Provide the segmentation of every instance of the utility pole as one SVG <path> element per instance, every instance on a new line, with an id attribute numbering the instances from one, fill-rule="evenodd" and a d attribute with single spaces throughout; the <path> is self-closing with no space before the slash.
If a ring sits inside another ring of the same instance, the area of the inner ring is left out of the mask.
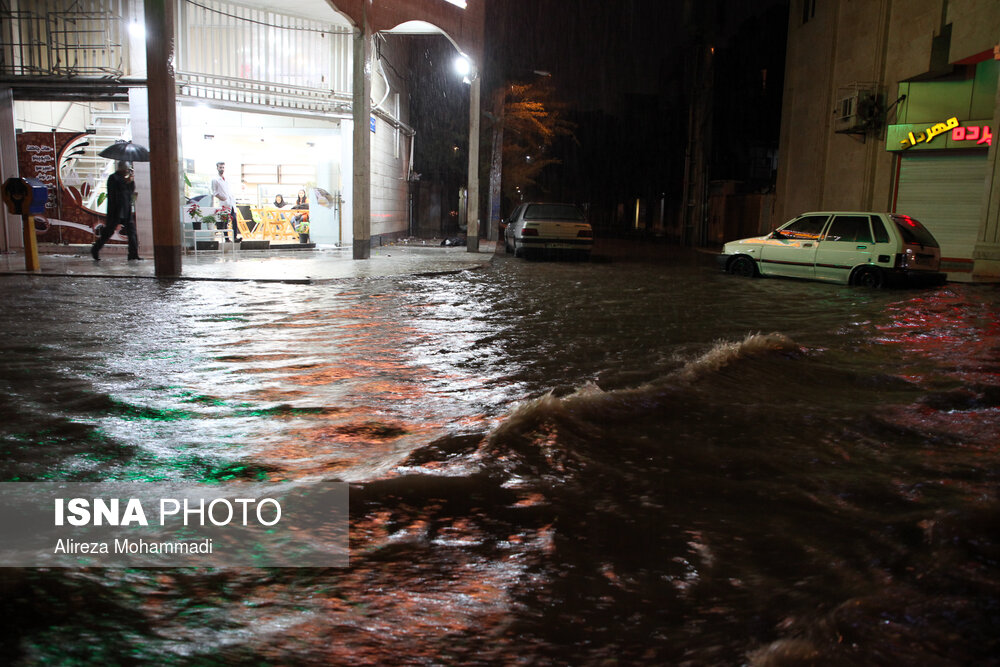
<path id="1" fill-rule="evenodd" d="M 498 238 L 498 224 L 501 217 L 502 166 L 503 131 L 505 86 L 500 86 L 493 91 L 493 119 L 491 164 L 489 178 L 488 227 L 487 238 L 492 241 L 503 240 Z"/>

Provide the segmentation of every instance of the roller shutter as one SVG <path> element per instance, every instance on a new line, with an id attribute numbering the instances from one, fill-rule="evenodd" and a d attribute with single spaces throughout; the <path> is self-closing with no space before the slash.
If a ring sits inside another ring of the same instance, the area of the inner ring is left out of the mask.
<path id="1" fill-rule="evenodd" d="M 971 259 L 979 228 L 986 180 L 986 153 L 968 154 L 929 152 L 907 155 L 902 159 L 899 178 L 896 212 L 909 215 L 921 221 L 941 244 L 941 258 Z"/>

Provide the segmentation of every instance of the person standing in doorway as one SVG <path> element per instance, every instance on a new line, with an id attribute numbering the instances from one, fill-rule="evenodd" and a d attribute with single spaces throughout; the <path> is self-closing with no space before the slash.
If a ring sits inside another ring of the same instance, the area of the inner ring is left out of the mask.
<path id="1" fill-rule="evenodd" d="M 238 242 L 242 240 L 239 236 L 236 215 L 234 198 L 228 183 L 224 176 L 225 166 L 225 162 L 219 162 L 216 164 L 218 175 L 211 180 L 211 192 L 214 198 L 219 201 L 219 206 L 228 216 L 228 223 L 217 223 L 217 228 L 221 229 L 225 229 L 227 225 L 231 225 L 233 239 Z"/>
<path id="2" fill-rule="evenodd" d="M 132 214 L 132 207 L 135 191 L 135 185 L 132 171 L 128 162 L 124 161 L 119 161 L 115 172 L 109 176 L 107 183 L 107 208 L 105 225 L 100 230 L 98 238 L 91 248 L 91 254 L 94 260 L 100 261 L 99 253 L 108 240 L 112 236 L 119 225 L 123 227 L 128 241 L 128 260 L 141 260 L 138 251 L 138 238 Z"/>

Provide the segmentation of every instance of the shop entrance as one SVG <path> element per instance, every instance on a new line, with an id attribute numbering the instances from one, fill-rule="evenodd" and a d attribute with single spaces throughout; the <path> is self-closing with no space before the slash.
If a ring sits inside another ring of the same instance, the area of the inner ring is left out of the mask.
<path id="1" fill-rule="evenodd" d="M 219 226 L 219 208 L 212 196 L 211 181 L 218 177 L 217 163 L 225 162 L 224 176 L 235 199 L 237 220 L 242 237 L 249 248 L 286 247 L 301 243 L 350 244 L 350 230 L 344 230 L 340 202 L 343 143 L 339 121 L 264 114 L 214 108 L 200 105 L 182 105 L 179 116 L 182 171 L 184 175 L 185 225 L 199 225 L 204 229 Z"/>

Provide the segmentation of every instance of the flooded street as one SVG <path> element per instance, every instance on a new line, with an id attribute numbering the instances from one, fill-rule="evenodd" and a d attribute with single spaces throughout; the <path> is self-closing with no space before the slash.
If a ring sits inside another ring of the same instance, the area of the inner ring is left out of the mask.
<path id="1" fill-rule="evenodd" d="M 1000 293 L 996 286 L 953 284 L 927 291 L 876 291 L 793 281 L 740 279 L 717 272 L 711 256 L 681 252 L 668 262 L 529 262 L 501 256 L 482 270 L 447 275 L 352 279 L 310 285 L 2 277 L 2 481 L 342 481 L 351 482 L 351 567 L 343 569 L 0 569 L 1 652 L 11 664 L 458 664 L 997 664 L 1000 648 L 1000 502 Z"/>

